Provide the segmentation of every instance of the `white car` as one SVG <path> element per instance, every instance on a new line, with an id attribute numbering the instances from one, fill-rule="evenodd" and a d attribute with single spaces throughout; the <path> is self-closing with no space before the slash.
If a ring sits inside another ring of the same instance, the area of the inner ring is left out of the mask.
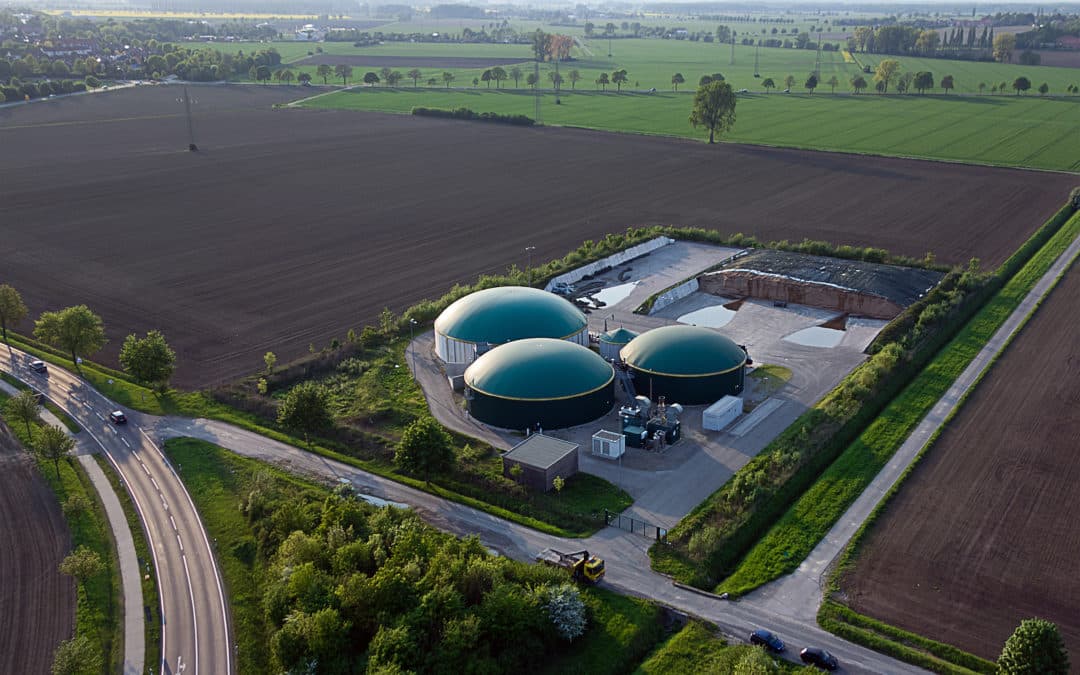
<path id="1" fill-rule="evenodd" d="M 749 93 L 749 90 L 746 88 L 742 88 L 737 91 L 737 93 L 743 94 L 745 93 Z"/>

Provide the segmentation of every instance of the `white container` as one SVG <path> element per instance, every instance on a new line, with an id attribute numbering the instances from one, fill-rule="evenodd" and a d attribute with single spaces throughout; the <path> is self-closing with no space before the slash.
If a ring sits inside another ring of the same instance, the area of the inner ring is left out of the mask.
<path id="1" fill-rule="evenodd" d="M 618 433 L 602 430 L 592 436 L 592 455 L 602 457 L 608 459 L 616 459 L 622 456 L 625 451 L 625 439 L 623 435 Z"/>
<path id="2" fill-rule="evenodd" d="M 702 416 L 702 427 L 707 430 L 720 431 L 729 425 L 743 413 L 743 402 L 741 398 L 729 395 L 722 398 L 703 411 Z"/>

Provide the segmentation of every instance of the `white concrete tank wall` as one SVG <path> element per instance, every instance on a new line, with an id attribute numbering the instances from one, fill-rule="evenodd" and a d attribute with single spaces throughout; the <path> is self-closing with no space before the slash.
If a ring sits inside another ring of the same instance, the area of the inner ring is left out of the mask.
<path id="1" fill-rule="evenodd" d="M 599 351 L 601 356 L 606 360 L 610 362 L 612 360 L 619 360 L 619 351 L 626 345 L 606 342 L 601 340 L 599 343 Z"/>
<path id="2" fill-rule="evenodd" d="M 729 395 L 722 398 L 703 411 L 702 416 L 703 429 L 717 431 L 722 430 L 741 415 L 743 411 L 743 400 L 738 397 Z"/>
<path id="3" fill-rule="evenodd" d="M 436 355 L 447 364 L 471 364 L 475 359 L 476 343 L 459 340 L 436 332 Z M 589 347 L 589 340 L 588 327 L 586 325 L 577 333 L 564 339 L 573 342 L 587 348 Z"/>

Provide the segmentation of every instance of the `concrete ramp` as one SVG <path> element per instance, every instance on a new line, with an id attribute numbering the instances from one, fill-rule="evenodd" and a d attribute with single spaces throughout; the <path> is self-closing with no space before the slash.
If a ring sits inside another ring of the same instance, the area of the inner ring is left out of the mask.
<path id="1" fill-rule="evenodd" d="M 730 429 L 730 434 L 734 436 L 740 437 L 745 435 L 751 431 L 771 414 L 783 405 L 784 401 L 780 399 L 773 398 L 769 398 L 755 408 L 752 412 Z"/>

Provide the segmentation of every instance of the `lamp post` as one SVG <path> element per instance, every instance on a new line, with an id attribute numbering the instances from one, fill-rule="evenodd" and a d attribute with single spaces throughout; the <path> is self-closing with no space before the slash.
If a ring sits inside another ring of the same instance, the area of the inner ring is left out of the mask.
<path id="1" fill-rule="evenodd" d="M 532 253 L 535 249 L 535 246 L 528 246 L 524 249 L 527 255 L 527 268 L 528 284 L 531 288 L 532 283 L 531 280 L 531 265 Z"/>
<path id="2" fill-rule="evenodd" d="M 414 328 L 417 322 L 414 318 L 409 318 L 410 333 L 410 337 L 409 348 L 414 349 L 412 343 L 413 342 Z M 413 379 L 416 380 L 415 367 L 415 350 L 413 356 L 410 362 L 410 365 Z"/>

